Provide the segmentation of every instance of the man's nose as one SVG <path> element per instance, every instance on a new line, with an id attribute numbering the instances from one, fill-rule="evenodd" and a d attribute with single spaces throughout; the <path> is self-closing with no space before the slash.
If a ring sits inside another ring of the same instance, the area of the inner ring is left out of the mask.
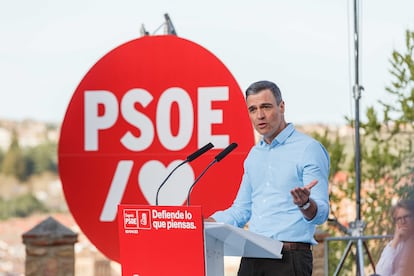
<path id="1" fill-rule="evenodd" d="M 262 111 L 264 110 L 258 109 L 257 116 L 257 118 L 262 119 L 265 117 L 265 113 Z"/>

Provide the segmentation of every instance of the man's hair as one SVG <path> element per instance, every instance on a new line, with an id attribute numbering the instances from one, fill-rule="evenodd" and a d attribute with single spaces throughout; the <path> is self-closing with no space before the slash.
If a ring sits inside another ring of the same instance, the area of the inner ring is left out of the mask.
<path id="1" fill-rule="evenodd" d="M 276 84 L 272 82 L 264 80 L 263 80 L 251 84 L 246 90 L 245 92 L 246 100 L 249 95 L 253 95 L 258 93 L 262 91 L 262 90 L 269 89 L 273 94 L 276 100 L 276 103 L 279 105 L 282 100 L 282 96 L 280 90 Z"/>

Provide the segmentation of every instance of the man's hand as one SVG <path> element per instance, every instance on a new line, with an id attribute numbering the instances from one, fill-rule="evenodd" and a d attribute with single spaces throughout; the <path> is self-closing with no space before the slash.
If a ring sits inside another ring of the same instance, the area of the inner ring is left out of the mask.
<path id="1" fill-rule="evenodd" d="M 216 222 L 214 218 L 210 217 L 209 217 L 205 219 L 204 218 L 204 222 Z"/>
<path id="2" fill-rule="evenodd" d="M 314 180 L 310 182 L 310 183 L 303 187 L 297 187 L 290 191 L 293 198 L 293 202 L 298 206 L 302 206 L 308 202 L 309 200 L 311 187 L 312 189 L 318 182 L 318 180 Z"/>

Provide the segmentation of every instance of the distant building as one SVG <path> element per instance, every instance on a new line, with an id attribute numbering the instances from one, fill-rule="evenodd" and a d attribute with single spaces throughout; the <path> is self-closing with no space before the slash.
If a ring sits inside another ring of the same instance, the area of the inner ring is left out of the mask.
<path id="1" fill-rule="evenodd" d="M 9 148 L 11 141 L 11 132 L 8 130 L 4 128 L 0 127 L 0 150 L 5 151 Z"/>
<path id="2" fill-rule="evenodd" d="M 33 147 L 46 142 L 58 142 L 60 130 L 58 126 L 52 126 L 48 123 L 30 120 L 21 121 L 17 121 L 3 120 L 0 119 L 0 150 L 7 151 L 11 143 L 12 139 L 13 131 L 17 133 L 19 145 L 22 147 Z"/>

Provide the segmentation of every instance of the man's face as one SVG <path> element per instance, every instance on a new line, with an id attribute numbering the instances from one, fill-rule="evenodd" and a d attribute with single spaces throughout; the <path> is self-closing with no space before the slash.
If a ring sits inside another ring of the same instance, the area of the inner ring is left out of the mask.
<path id="1" fill-rule="evenodd" d="M 250 95 L 248 96 L 246 101 L 249 114 L 252 123 L 254 127 L 259 134 L 263 135 L 265 141 L 270 144 L 273 139 L 285 128 L 286 124 L 284 118 L 284 104 L 283 100 L 278 106 L 276 102 L 276 99 L 272 93 L 269 89 L 265 89 L 256 94 Z"/>

